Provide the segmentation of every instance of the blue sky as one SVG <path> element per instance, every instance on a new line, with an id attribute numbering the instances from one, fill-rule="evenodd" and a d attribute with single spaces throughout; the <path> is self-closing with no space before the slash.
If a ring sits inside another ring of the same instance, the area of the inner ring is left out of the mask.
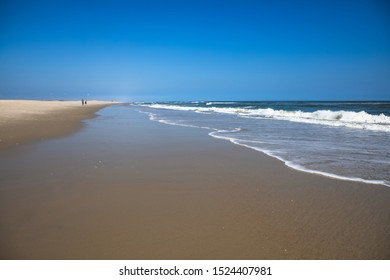
<path id="1" fill-rule="evenodd" d="M 390 100 L 390 5 L 387 0 L 323 1 L 247 1 L 243 0 L 231 1 L 148 1 L 71 1 L 29 1 L 5 0 L 0 3 L 0 98 L 29 99 L 110 99 L 132 101 L 205 100 Z"/>

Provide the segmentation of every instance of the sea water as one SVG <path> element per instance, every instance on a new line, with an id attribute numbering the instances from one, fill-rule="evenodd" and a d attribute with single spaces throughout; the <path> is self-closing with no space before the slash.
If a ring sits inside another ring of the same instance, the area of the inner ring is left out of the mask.
<path id="1" fill-rule="evenodd" d="M 151 120 L 173 125 L 197 127 L 209 130 L 209 136 L 230 141 L 235 144 L 244 146 L 265 153 L 282 161 L 288 166 L 302 171 L 320 174 L 346 180 L 354 180 L 369 183 L 377 183 L 390 186 L 390 102 L 227 102 L 216 101 L 212 102 L 184 102 L 144 103 L 130 104 L 134 106 L 139 106 L 140 111 L 149 114 Z"/>

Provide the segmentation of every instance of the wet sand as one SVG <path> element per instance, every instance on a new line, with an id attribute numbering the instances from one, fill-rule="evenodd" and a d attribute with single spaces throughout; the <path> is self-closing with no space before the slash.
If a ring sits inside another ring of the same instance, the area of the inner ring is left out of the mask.
<path id="1" fill-rule="evenodd" d="M 124 106 L 111 106 L 99 112 L 99 117 L 88 121 L 85 129 L 64 138 L 46 141 L 0 152 L 0 258 L 5 259 L 390 259 L 390 188 L 383 186 L 343 181 L 292 170 L 280 162 L 263 154 L 208 136 L 205 130 L 172 126 L 150 121 L 147 116 Z"/>

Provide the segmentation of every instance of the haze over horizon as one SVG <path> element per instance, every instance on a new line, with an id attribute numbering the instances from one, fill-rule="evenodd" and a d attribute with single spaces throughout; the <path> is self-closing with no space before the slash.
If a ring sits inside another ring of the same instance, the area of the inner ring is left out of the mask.
<path id="1" fill-rule="evenodd" d="M 0 5 L 0 99 L 54 99 L 77 100 L 82 98 L 131 101 L 210 100 L 390 100 L 390 4 L 385 0 L 339 1 L 282 1 L 202 1 L 17 1 L 5 0 Z"/>

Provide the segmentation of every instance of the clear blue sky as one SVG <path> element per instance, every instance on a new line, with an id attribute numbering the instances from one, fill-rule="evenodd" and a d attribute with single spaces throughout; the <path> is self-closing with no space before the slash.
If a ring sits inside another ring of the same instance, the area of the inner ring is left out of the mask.
<path id="1" fill-rule="evenodd" d="M 211 1 L 162 1 L 141 0 L 137 1 L 71 1 L 38 1 L 2 0 L 0 6 L 0 98 L 31 99 L 117 99 L 129 101 L 204 100 L 390 100 L 390 3 L 385 0 L 263 1 Z"/>

